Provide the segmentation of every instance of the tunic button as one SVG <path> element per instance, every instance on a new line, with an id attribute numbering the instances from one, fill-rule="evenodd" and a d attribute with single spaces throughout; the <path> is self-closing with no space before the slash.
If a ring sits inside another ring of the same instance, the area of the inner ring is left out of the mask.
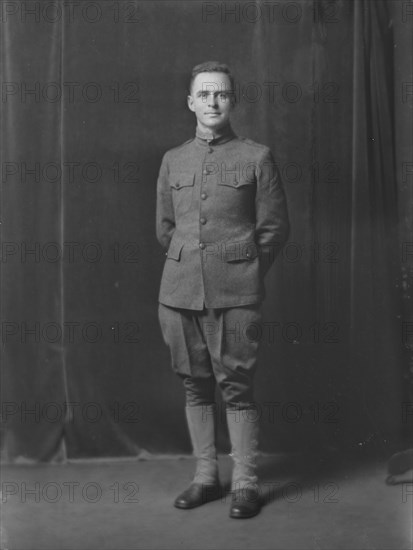
<path id="1" fill-rule="evenodd" d="M 249 257 L 251 256 L 249 252 L 247 252 L 246 255 L 247 258 L 251 258 Z"/>
<path id="2" fill-rule="evenodd" d="M 179 188 L 180 187 L 180 183 L 178 183 L 180 182 L 176 183 L 176 188 Z"/>
<path id="3" fill-rule="evenodd" d="M 208 151 L 208 153 L 213 153 L 213 149 L 211 148 L 209 148 Z"/>
<path id="4" fill-rule="evenodd" d="M 206 193 L 202 193 L 201 195 L 201 199 L 204 200 L 207 198 L 207 194 Z"/>
<path id="5" fill-rule="evenodd" d="M 204 249 L 205 249 L 205 245 L 206 247 L 205 243 L 201 242 L 200 244 L 199 242 L 199 248 Z"/>
<path id="6" fill-rule="evenodd" d="M 206 219 L 203 217 L 200 218 L 200 223 L 204 225 L 206 224 Z"/>

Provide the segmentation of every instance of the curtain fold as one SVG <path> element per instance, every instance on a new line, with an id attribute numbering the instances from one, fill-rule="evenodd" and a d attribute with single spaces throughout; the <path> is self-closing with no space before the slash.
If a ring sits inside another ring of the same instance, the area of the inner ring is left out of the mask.
<path id="1" fill-rule="evenodd" d="M 59 449 L 64 431 L 65 412 L 62 404 L 66 401 L 63 367 L 64 344 L 58 336 L 61 325 L 63 308 L 62 295 L 62 266 L 53 259 L 62 243 L 61 208 L 61 182 L 55 177 L 61 167 L 60 134 L 61 104 L 44 100 L 45 84 L 50 84 L 50 94 L 61 85 L 61 23 L 50 26 L 44 19 L 24 24 L 19 17 L 5 16 L 6 7 L 2 5 L 1 40 L 2 61 L 1 144 L 0 150 L 2 173 L 1 197 L 2 239 L 1 276 L 2 348 L 2 409 L 3 453 L 6 458 L 45 460 L 51 459 Z"/>
<path id="2" fill-rule="evenodd" d="M 351 246 L 351 299 L 350 303 L 351 349 L 350 358 L 359 393 L 360 404 L 371 424 L 369 438 L 376 438 L 383 448 L 392 431 L 391 426 L 396 427 L 401 433 L 400 407 L 389 408 L 382 405 L 390 399 L 402 403 L 402 389 L 403 358 L 400 343 L 401 298 L 398 288 L 400 273 L 400 260 L 398 238 L 397 192 L 394 143 L 393 70 L 392 60 L 393 32 L 386 2 L 359 1 L 354 3 L 354 47 L 352 151 Z M 372 380 L 380 383 L 382 390 L 378 393 L 373 390 Z"/>
<path id="3" fill-rule="evenodd" d="M 402 211 L 404 239 L 408 214 L 399 194 L 405 184 L 396 146 L 399 138 L 394 111 L 397 100 L 394 77 L 395 42 L 401 32 L 394 5 L 383 0 L 338 0 L 334 2 L 300 0 L 294 3 L 280 2 L 273 13 L 260 2 L 261 11 L 223 15 L 224 3 L 214 3 L 206 10 L 200 2 L 140 2 L 136 14 L 128 3 L 97 3 L 98 13 L 64 12 L 57 21 L 10 15 L 2 23 L 2 74 L 3 88 L 1 141 L 2 177 L 2 348 L 3 362 L 2 407 L 3 455 L 9 459 L 51 460 L 64 442 L 68 458 L 124 456 L 190 450 L 184 419 L 184 396 L 180 382 L 172 372 L 157 320 L 157 296 L 164 258 L 155 238 L 156 179 L 163 152 L 192 137 L 196 123 L 185 106 L 187 76 L 192 66 L 211 57 L 231 65 L 240 86 L 239 104 L 233 116 L 236 133 L 268 145 L 276 157 L 287 193 L 292 229 L 289 242 L 266 278 L 265 319 L 276 331 L 263 330 L 255 397 L 262 410 L 263 451 L 373 447 L 383 453 L 400 444 L 405 354 L 401 334 L 399 215 Z M 265 403 L 291 404 L 302 414 L 296 423 L 281 416 L 271 419 Z M 44 97 L 54 82 L 63 94 L 57 102 Z M 54 179 L 44 166 L 59 166 L 63 177 Z M 56 242 L 62 251 L 61 258 L 51 260 Z"/>

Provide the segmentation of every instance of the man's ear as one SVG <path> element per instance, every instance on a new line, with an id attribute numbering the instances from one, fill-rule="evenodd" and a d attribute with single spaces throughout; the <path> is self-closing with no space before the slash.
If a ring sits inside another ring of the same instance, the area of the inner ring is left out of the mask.
<path id="1" fill-rule="evenodd" d="M 187 104 L 189 109 L 193 112 L 195 112 L 194 101 L 192 96 L 190 95 L 188 95 L 187 98 Z"/>

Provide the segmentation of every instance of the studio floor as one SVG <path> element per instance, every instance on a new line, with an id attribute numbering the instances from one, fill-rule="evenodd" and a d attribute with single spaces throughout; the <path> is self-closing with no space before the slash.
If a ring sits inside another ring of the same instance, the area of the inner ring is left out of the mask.
<path id="1" fill-rule="evenodd" d="M 333 464 L 326 458 L 313 460 L 297 455 L 260 457 L 261 496 L 264 504 L 260 515 L 247 520 L 235 520 L 228 517 L 231 496 L 224 492 L 221 499 L 189 511 L 177 510 L 172 504 L 174 497 L 189 484 L 194 465 L 193 458 L 168 457 L 146 460 L 74 461 L 63 464 L 11 465 L 1 467 L 2 489 L 2 550 L 44 550 L 223 549 L 285 550 L 312 549 L 316 550 L 413 549 L 412 524 L 413 483 L 386 486 L 386 462 L 378 460 L 358 462 L 343 460 Z M 219 456 L 221 479 L 224 486 L 229 484 L 231 463 L 229 456 Z"/>

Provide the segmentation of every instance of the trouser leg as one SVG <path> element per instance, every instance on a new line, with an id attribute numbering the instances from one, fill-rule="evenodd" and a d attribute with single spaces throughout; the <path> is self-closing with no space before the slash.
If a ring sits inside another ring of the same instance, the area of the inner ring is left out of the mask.
<path id="1" fill-rule="evenodd" d="M 211 355 L 215 376 L 220 388 L 226 407 L 226 416 L 231 444 L 231 455 L 233 459 L 232 489 L 233 495 L 230 516 L 234 518 L 246 518 L 256 515 L 260 508 L 257 469 L 257 456 L 259 428 L 257 410 L 253 400 L 253 380 L 256 368 L 256 363 L 261 331 L 261 310 L 259 304 L 247 307 L 226 309 L 215 313 L 216 326 L 208 341 L 208 345 Z"/>
<path id="2" fill-rule="evenodd" d="M 174 505 L 179 508 L 192 508 L 219 497 L 219 488 L 218 467 L 215 443 L 216 413 L 215 398 L 215 379 L 207 347 L 200 326 L 200 318 L 203 312 L 195 312 L 166 307 L 160 304 L 159 311 L 159 317 L 164 338 L 170 349 L 171 354 L 172 368 L 183 380 L 186 396 L 186 416 L 188 428 L 196 461 L 196 471 L 192 482 L 189 488 L 176 498 Z"/>
<path id="3" fill-rule="evenodd" d="M 215 377 L 220 389 L 223 399 L 227 406 L 242 409 L 254 408 L 253 393 L 253 385 L 260 339 L 262 333 L 261 322 L 262 317 L 260 303 L 246 306 L 216 310 L 211 310 L 208 325 L 208 331 L 205 335 Z"/>

